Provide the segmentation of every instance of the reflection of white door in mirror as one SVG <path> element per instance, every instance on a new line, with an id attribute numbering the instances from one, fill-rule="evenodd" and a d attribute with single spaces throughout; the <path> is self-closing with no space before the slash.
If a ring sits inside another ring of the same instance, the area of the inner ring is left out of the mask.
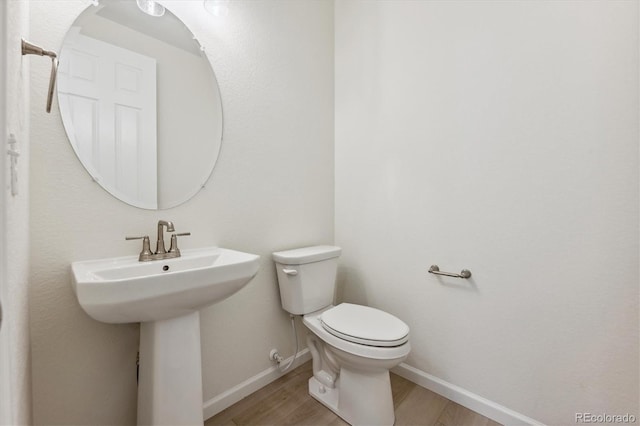
<path id="1" fill-rule="evenodd" d="M 223 122 L 221 96 L 211 65 L 203 48 L 189 28 L 167 8 L 163 17 L 154 17 L 140 11 L 135 1 L 113 0 L 100 0 L 99 4 L 88 4 L 71 26 L 60 49 L 58 100 L 62 121 L 69 140 L 77 157 L 94 180 L 117 199 L 136 207 L 154 210 L 172 208 L 185 202 L 197 194 L 211 176 L 220 152 Z M 102 100 L 101 89 L 93 88 L 91 81 L 105 77 L 114 88 L 115 70 L 120 71 L 118 84 L 127 89 L 116 94 L 110 89 Z M 109 132 L 106 149 L 115 161 L 104 170 L 108 157 L 103 158 L 98 146 L 105 132 Z M 134 57 L 154 58 L 156 75 L 146 75 L 145 66 L 137 63 Z M 155 107 L 132 96 L 132 90 L 155 95 Z M 112 52 L 116 46 L 127 58 L 122 60 Z M 121 154 L 121 159 L 113 154 L 117 148 Z M 146 149 L 156 152 L 140 154 Z M 127 65 L 115 67 L 115 62 Z M 156 179 L 155 187 L 149 179 Z M 115 158 L 120 163 L 116 169 Z M 87 89 L 82 91 L 74 86 Z"/>
<path id="2" fill-rule="evenodd" d="M 79 28 L 75 27 L 70 30 L 61 53 L 68 59 L 58 71 L 59 106 L 63 115 L 72 119 L 74 132 L 68 136 L 80 160 L 94 169 L 88 171 L 106 190 L 118 198 L 130 204 L 149 209 L 157 209 L 157 165 L 156 60 L 129 50 L 82 35 Z"/>

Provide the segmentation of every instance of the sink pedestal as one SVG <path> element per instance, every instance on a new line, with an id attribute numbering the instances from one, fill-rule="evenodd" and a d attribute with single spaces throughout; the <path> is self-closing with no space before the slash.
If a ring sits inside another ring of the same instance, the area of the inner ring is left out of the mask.
<path id="1" fill-rule="evenodd" d="M 175 318 L 141 323 L 140 340 L 140 355 L 137 425 L 203 425 L 203 405 L 202 372 L 200 337 L 200 324 L 199 311 Z"/>
<path id="2" fill-rule="evenodd" d="M 108 323 L 141 323 L 139 384 L 138 389 L 138 411 L 137 420 L 139 425 L 203 425 L 203 400 L 199 310 L 229 297 L 245 286 L 258 273 L 260 256 L 217 247 L 183 250 L 180 257 L 142 263 L 137 256 L 82 261 L 72 263 L 72 285 L 82 309 L 96 320 Z"/>

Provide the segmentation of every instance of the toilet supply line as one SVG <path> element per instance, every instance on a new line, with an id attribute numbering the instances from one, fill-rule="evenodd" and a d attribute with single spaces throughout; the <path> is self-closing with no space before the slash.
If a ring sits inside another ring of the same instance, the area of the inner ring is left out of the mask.
<path id="1" fill-rule="evenodd" d="M 279 353 L 277 349 L 272 349 L 269 356 L 270 360 L 275 361 L 277 364 L 281 372 L 285 372 L 289 370 L 296 358 L 299 350 L 299 346 L 297 333 L 295 323 L 295 315 L 290 314 L 291 323 L 292 327 L 292 331 L 295 342 L 295 349 L 294 353 L 289 362 L 283 369 L 281 363 L 285 360 Z"/>

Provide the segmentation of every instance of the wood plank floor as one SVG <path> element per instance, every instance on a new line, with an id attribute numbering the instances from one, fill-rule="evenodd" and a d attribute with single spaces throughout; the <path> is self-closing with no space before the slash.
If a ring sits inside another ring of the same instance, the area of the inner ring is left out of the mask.
<path id="1" fill-rule="evenodd" d="M 308 362 L 252 394 L 206 421 L 204 426 L 231 425 L 298 425 L 321 426 L 348 425 L 344 421 L 308 394 L 307 382 L 312 375 L 311 362 Z M 396 419 L 395 425 L 426 426 L 498 426 L 500 424 L 392 373 L 391 380 Z"/>

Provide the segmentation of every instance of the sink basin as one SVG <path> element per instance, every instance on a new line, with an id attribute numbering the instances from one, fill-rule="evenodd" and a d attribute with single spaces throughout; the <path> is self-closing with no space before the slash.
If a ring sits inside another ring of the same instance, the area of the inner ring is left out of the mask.
<path id="1" fill-rule="evenodd" d="M 213 247 L 201 249 L 183 250 L 180 258 L 139 262 L 137 256 L 76 262 L 72 263 L 72 284 L 81 307 L 94 319 L 108 323 L 141 322 L 140 331 L 138 401 L 137 424 L 142 425 L 203 425 L 202 371 L 199 310 L 234 294 L 255 276 L 259 267 L 259 256 L 222 248 Z"/>
<path id="2" fill-rule="evenodd" d="M 148 322 L 177 317 L 196 311 L 230 296 L 242 288 L 257 274 L 260 256 L 222 248 L 212 247 L 200 249 L 184 250 L 179 258 L 146 262 L 139 262 L 137 256 L 131 256 L 100 260 L 91 260 L 72 263 L 72 276 L 73 286 L 80 304 L 87 314 L 97 320 L 108 323 Z"/>

